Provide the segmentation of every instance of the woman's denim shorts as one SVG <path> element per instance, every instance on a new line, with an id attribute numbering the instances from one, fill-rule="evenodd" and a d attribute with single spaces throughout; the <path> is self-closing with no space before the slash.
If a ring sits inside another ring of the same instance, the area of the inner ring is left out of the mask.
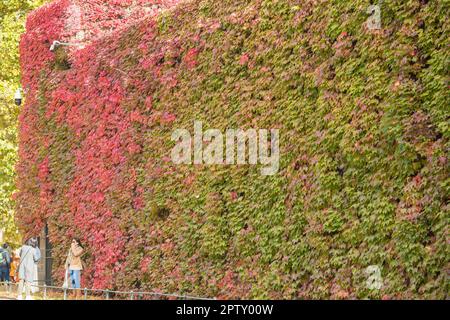
<path id="1" fill-rule="evenodd" d="M 69 270 L 71 282 L 72 288 L 79 289 L 81 286 L 80 280 L 81 276 L 81 270 Z"/>

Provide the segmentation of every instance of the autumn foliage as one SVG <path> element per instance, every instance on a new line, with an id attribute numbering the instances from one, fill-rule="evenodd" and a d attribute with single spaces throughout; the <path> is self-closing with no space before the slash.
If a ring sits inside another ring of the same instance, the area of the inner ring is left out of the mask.
<path id="1" fill-rule="evenodd" d="M 156 290 L 228 298 L 363 298 L 445 297 L 447 255 L 448 129 L 448 58 L 446 10 L 439 2 L 428 1 L 385 2 L 382 30 L 367 29 L 366 1 L 235 0 L 151 1 L 80 1 L 58 0 L 30 14 L 21 44 L 21 66 L 28 99 L 21 113 L 17 205 L 18 222 L 28 234 L 37 233 L 47 222 L 54 247 L 56 279 L 62 279 L 62 266 L 71 236 L 79 237 L 87 247 L 84 287 Z M 257 166 L 175 166 L 170 160 L 173 128 L 192 129 L 194 120 L 201 120 L 211 128 L 280 128 L 281 164 L 278 176 L 261 176 Z M 365 267 L 379 265 L 385 282 L 380 292 L 367 289 Z M 48 50 L 54 40 L 73 42 L 78 45 Z"/>

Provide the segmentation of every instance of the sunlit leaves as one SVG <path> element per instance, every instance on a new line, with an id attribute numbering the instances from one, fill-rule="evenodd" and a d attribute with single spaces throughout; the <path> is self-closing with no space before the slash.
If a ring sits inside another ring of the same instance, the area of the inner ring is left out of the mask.
<path id="1" fill-rule="evenodd" d="M 20 85 L 20 76 L 19 53 L 18 47 L 20 35 L 23 33 L 26 14 L 31 10 L 46 2 L 42 0 L 0 0 L 0 59 L 1 63 L 0 74 L 0 224 L 5 230 L 6 241 L 16 244 L 21 240 L 14 222 L 14 204 L 12 198 L 15 188 L 15 172 L 14 168 L 17 161 L 17 120 L 19 109 L 14 103 L 13 97 L 15 92 Z"/>

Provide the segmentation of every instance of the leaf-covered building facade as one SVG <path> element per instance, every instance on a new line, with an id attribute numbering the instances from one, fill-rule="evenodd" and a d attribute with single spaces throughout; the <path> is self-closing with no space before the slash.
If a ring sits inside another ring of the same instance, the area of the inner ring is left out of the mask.
<path id="1" fill-rule="evenodd" d="M 227 298 L 390 298 L 445 298 L 448 266 L 448 59 L 448 21 L 445 1 L 383 1 L 381 30 L 371 30 L 366 26 L 368 1 L 233 0 L 151 1 L 78 1 L 58 0 L 31 14 L 21 44 L 23 84 L 28 98 L 20 116 L 20 140 L 18 172 L 17 215 L 21 228 L 29 234 L 36 233 L 47 223 L 55 252 L 55 277 L 61 277 L 64 258 L 71 237 L 79 237 L 87 247 L 85 285 L 104 288 L 148 289 Z M 280 130 L 280 172 L 273 176 L 261 176 L 258 166 L 196 165 L 175 165 L 170 161 L 172 131 L 177 128 L 192 129 L 196 119 L 209 128 L 275 128 Z M 380 267 L 384 283 L 380 290 L 369 290 L 365 270 L 373 264 Z M 73 42 L 78 46 L 60 47 L 52 52 L 48 49 L 55 40 Z"/>

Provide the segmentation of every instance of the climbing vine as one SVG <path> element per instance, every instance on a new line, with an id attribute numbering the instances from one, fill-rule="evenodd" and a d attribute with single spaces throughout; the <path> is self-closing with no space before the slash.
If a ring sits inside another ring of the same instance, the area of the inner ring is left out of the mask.
<path id="1" fill-rule="evenodd" d="M 224 298 L 445 298 L 447 294 L 448 240 L 446 230 L 448 223 L 448 35 L 447 7 L 444 1 L 383 1 L 381 30 L 366 28 L 368 1 L 232 0 L 192 0 L 175 5 L 172 1 L 159 13 L 121 25 L 120 31 L 93 38 L 80 48 L 59 48 L 55 53 L 47 50 L 52 41 L 70 39 L 73 35 L 65 27 L 65 10 L 71 1 L 56 1 L 31 15 L 20 47 L 24 86 L 30 87 L 27 103 L 20 116 L 20 132 L 18 214 L 22 229 L 32 234 L 47 221 L 55 251 L 55 277 L 61 277 L 65 252 L 71 236 L 80 237 L 87 248 L 85 282 L 97 287 L 150 289 Z M 262 177 L 256 166 L 175 166 L 170 160 L 172 130 L 180 128 L 192 129 L 194 120 L 201 120 L 209 128 L 280 128 L 280 174 Z M 365 269 L 374 265 L 380 268 L 383 279 L 380 291 L 367 287 Z M 103 28 L 101 16 L 92 28 Z M 121 1 L 111 1 L 115 8 L 120 11 Z"/>

